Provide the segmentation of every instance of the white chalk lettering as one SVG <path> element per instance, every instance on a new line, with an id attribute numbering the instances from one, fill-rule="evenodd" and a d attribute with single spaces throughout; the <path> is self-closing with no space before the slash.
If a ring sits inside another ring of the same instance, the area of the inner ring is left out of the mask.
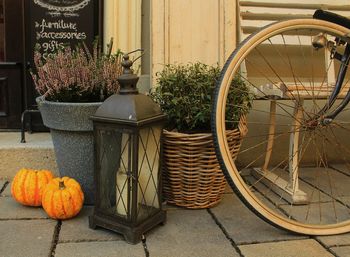
<path id="1" fill-rule="evenodd" d="M 37 33 L 37 39 L 70 39 L 83 40 L 87 37 L 85 32 L 40 32 L 42 33 Z"/>
<path id="2" fill-rule="evenodd" d="M 44 19 L 43 18 L 40 24 L 37 22 L 35 23 L 35 27 L 38 27 L 42 30 L 39 32 L 44 32 L 46 29 L 69 30 L 77 31 L 77 24 L 75 23 L 69 22 L 65 22 L 65 21 L 61 19 L 53 22 L 48 22 Z"/>
<path id="3" fill-rule="evenodd" d="M 45 52 L 56 52 L 58 50 L 63 48 L 64 44 L 64 43 L 53 40 L 47 42 L 45 42 L 41 44 L 42 48 L 44 51 Z"/>

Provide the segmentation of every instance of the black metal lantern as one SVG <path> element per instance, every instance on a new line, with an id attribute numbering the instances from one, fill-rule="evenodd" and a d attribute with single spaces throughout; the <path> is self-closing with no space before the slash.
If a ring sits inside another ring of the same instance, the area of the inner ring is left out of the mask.
<path id="1" fill-rule="evenodd" d="M 123 55 L 123 73 L 118 80 L 121 87 L 119 93 L 108 98 L 98 109 L 92 118 L 94 129 L 95 151 L 95 176 L 96 196 L 94 212 L 89 221 L 91 229 L 99 226 L 123 234 L 127 242 L 135 244 L 140 241 L 144 232 L 161 223 L 165 222 L 166 214 L 161 205 L 160 139 L 163 126 L 166 116 L 161 112 L 160 107 L 144 94 L 139 94 L 136 85 L 138 78 L 130 68 L 133 64 L 128 55 Z"/>

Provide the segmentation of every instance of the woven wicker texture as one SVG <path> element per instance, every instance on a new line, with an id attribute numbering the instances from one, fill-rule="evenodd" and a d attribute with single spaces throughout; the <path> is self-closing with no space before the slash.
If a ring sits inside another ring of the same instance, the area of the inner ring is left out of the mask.
<path id="1" fill-rule="evenodd" d="M 211 133 L 186 134 L 164 130 L 163 135 L 163 196 L 168 203 L 187 208 L 194 209 L 209 208 L 217 204 L 221 201 L 226 185 L 226 180 L 221 170 L 215 154 L 212 135 Z M 242 139 L 247 131 L 245 118 L 242 118 L 238 129 L 227 131 L 226 133 L 230 150 L 233 157 L 235 159 L 240 148 Z"/>

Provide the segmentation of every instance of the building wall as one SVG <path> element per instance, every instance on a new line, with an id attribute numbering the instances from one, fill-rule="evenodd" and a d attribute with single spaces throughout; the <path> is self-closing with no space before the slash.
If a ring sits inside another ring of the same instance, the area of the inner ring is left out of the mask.
<path id="1" fill-rule="evenodd" d="M 199 61 L 208 64 L 214 64 L 218 63 L 222 66 L 229 53 L 235 48 L 236 36 L 236 18 L 235 11 L 236 6 L 235 1 L 229 0 L 125 0 L 105 0 L 104 29 L 104 39 L 107 43 L 112 36 L 114 39 L 114 46 L 119 48 L 126 52 L 140 48 L 141 46 L 145 48 L 145 57 L 143 61 L 141 74 L 150 74 L 149 81 L 150 83 L 156 72 L 160 70 L 164 64 L 171 63 L 183 63 Z M 151 24 L 148 28 L 141 22 Z"/>
<path id="2" fill-rule="evenodd" d="M 236 40 L 236 26 L 235 1 L 229 0 L 153 0 L 151 7 L 152 18 L 151 22 L 152 26 L 151 36 L 152 40 L 151 49 L 153 62 L 152 67 L 153 74 L 162 68 L 162 65 L 168 63 L 183 63 L 199 61 L 208 64 L 214 64 L 218 63 L 222 65 L 230 52 L 234 49 Z"/>
<path id="3" fill-rule="evenodd" d="M 141 47 L 141 6 L 142 0 L 104 0 L 104 42 L 108 42 L 113 36 L 114 44 L 114 51 L 118 48 L 125 52 L 131 51 Z"/>
<path id="4" fill-rule="evenodd" d="M 117 46 L 126 52 L 142 46 L 146 51 L 147 58 L 142 58 L 142 72 L 148 88 L 155 84 L 155 74 L 162 69 L 164 64 L 173 63 L 183 63 L 199 61 L 208 64 L 218 64 L 222 66 L 230 54 L 236 47 L 236 42 L 241 40 L 248 34 L 264 25 L 283 19 L 307 17 L 311 17 L 316 8 L 320 8 L 338 13 L 350 17 L 350 0 L 285 0 L 279 1 L 271 0 L 136 0 L 105 0 L 105 39 L 113 35 L 117 40 Z M 263 115 L 249 116 L 249 120 L 259 120 Z M 249 126 L 249 131 L 259 131 L 258 126 Z M 323 55 L 319 59 L 319 63 L 323 65 Z M 283 145 L 288 146 L 288 137 Z M 321 72 L 322 80 L 325 73 Z M 269 101 L 262 104 L 268 105 Z"/>
<path id="5" fill-rule="evenodd" d="M 343 15 L 349 16 L 350 10 L 349 0 L 284 0 L 277 2 L 273 0 L 104 0 L 104 39 L 107 43 L 110 38 L 114 37 L 114 46 L 126 52 L 132 51 L 141 47 L 145 49 L 145 56 L 133 67 L 142 74 L 146 84 L 154 83 L 155 74 L 162 69 L 163 64 L 174 63 L 183 63 L 199 61 L 208 64 L 218 64 L 222 66 L 229 55 L 233 51 L 244 32 L 244 28 L 259 27 L 277 20 L 298 17 L 310 17 L 316 8 L 320 8 L 333 11 Z"/>

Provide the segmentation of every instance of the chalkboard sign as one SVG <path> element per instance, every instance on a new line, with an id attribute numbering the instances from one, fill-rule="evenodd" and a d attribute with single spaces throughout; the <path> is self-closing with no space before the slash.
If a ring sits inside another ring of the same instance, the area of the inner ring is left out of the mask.
<path id="1" fill-rule="evenodd" d="M 37 44 L 40 46 L 40 51 L 45 55 L 56 52 L 62 45 L 69 45 L 73 46 L 80 42 L 84 41 L 90 46 L 98 33 L 98 24 L 99 18 L 98 5 L 95 0 L 30 0 L 29 10 L 30 38 L 30 47 L 32 53 Z"/>
<path id="2" fill-rule="evenodd" d="M 25 45 L 26 52 L 25 56 L 27 68 L 33 68 L 34 50 L 38 44 L 41 52 L 44 56 L 56 52 L 59 47 L 63 45 L 70 45 L 73 47 L 84 40 L 89 47 L 98 35 L 102 35 L 102 12 L 103 0 L 23 0 L 25 9 L 25 36 L 26 40 Z M 29 69 L 27 69 L 24 89 L 25 109 L 34 109 L 36 104 L 35 99 L 38 95 L 33 84 L 32 78 L 29 73 Z M 34 127 L 36 127 L 36 120 L 34 116 Z M 38 126 L 40 129 L 41 120 Z"/>

